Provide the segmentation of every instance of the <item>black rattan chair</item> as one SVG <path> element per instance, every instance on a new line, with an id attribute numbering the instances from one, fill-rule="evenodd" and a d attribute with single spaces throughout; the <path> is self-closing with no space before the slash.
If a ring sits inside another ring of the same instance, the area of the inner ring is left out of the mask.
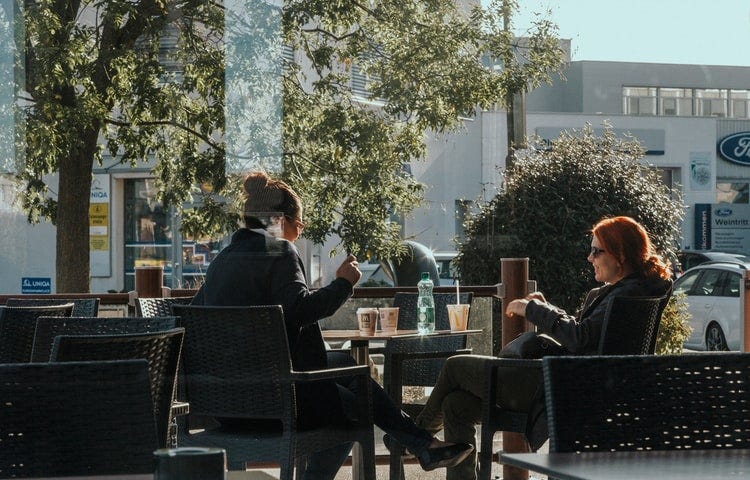
<path id="1" fill-rule="evenodd" d="M 232 429 L 225 427 L 210 428 L 194 433 L 181 428 L 179 439 L 180 446 L 204 446 L 225 448 L 230 470 L 245 469 L 247 462 L 280 462 L 281 480 L 291 480 L 295 466 L 299 470 L 305 457 L 310 453 L 330 448 L 343 443 L 357 442 L 362 446 L 364 475 L 371 480 L 375 478 L 374 436 L 368 366 L 361 366 L 305 372 L 293 372 L 281 306 L 218 307 L 173 305 L 173 311 L 186 331 L 183 358 L 186 399 L 190 402 L 191 414 L 213 417 L 251 419 L 262 420 L 265 428 Z M 300 429 L 295 396 L 295 386 L 303 382 L 328 381 L 351 376 L 358 378 L 367 394 L 358 397 L 359 421 L 348 426 L 328 425 L 320 428 Z M 278 424 L 278 428 L 268 428 L 268 422 Z"/>
<path id="2" fill-rule="evenodd" d="M 40 306 L 48 306 L 65 304 L 70 303 L 74 304 L 73 310 L 71 316 L 80 317 L 96 317 L 98 314 L 100 298 L 47 299 L 35 298 L 9 298 L 6 302 L 6 306 L 13 307 Z"/>
<path id="3" fill-rule="evenodd" d="M 180 352 L 185 329 L 179 328 L 167 331 L 137 334 L 109 335 L 59 336 L 55 338 L 50 360 L 56 362 L 106 360 L 147 359 L 150 374 L 154 416 L 156 420 L 159 444 L 159 448 L 166 448 L 169 444 L 169 429 L 172 423 L 171 407 L 174 400 Z"/>
<path id="4" fill-rule="evenodd" d="M 111 335 L 156 332 L 174 329 L 176 325 L 176 317 L 170 316 L 168 317 L 153 317 L 149 318 L 137 317 L 39 317 L 36 322 L 31 357 L 31 362 L 48 362 L 55 337 L 61 335 Z"/>
<path id="5" fill-rule="evenodd" d="M 171 316 L 171 306 L 176 304 L 183 305 L 191 304 L 190 303 L 193 297 L 166 297 L 162 298 L 136 298 L 136 316 L 145 317 L 162 317 Z"/>
<path id="6" fill-rule="evenodd" d="M 403 386 L 434 386 L 446 359 L 452 355 L 472 353 L 467 347 L 467 337 L 462 335 L 447 337 L 427 337 L 395 338 L 388 341 L 383 352 L 384 358 L 383 384 L 391 399 L 407 413 L 415 419 L 424 405 L 403 402 Z M 399 308 L 399 329 L 408 330 L 417 329 L 417 302 L 418 294 L 398 292 L 394 296 L 393 306 Z M 450 330 L 450 325 L 447 310 L 447 305 L 456 303 L 456 293 L 435 293 L 435 330 Z M 403 466 L 402 459 L 403 447 L 393 442 L 390 452 L 391 479 L 403 478 Z M 461 304 L 472 304 L 473 292 L 461 293 Z"/>
<path id="7" fill-rule="evenodd" d="M 542 376 L 542 362 L 538 359 L 520 359 L 498 358 L 488 360 L 485 367 L 486 371 L 485 393 L 482 404 L 482 423 L 479 456 L 480 480 L 489 480 L 491 476 L 492 449 L 495 432 L 502 431 L 526 434 L 535 426 L 533 439 L 526 438 L 532 451 L 538 449 L 547 437 Z M 607 308 L 598 351 L 599 355 L 640 355 L 653 354 L 661 315 L 668 301 L 670 293 L 663 297 L 613 297 L 607 300 Z M 504 409 L 496 402 L 499 387 L 498 376 L 500 368 L 526 369 L 527 373 L 517 373 L 540 379 L 537 383 L 539 387 L 530 400 L 533 407 L 531 412 L 521 412 Z"/>
<path id="8" fill-rule="evenodd" d="M 44 316 L 51 316 L 70 317 L 74 306 L 71 302 L 63 305 L 22 307 L 5 307 L 0 310 L 0 363 L 25 363 L 30 361 L 37 318 Z"/>
<path id="9" fill-rule="evenodd" d="M 695 449 L 750 449 L 750 376 L 750 353 L 708 353 L 695 355 L 584 357 L 548 357 L 542 360 L 550 437 L 550 452 L 579 452 Z"/>
<path id="10" fill-rule="evenodd" d="M 0 369 L 0 422 L 3 431 L 0 458 L 0 478 L 54 477 L 104 475 L 149 474 L 154 470 L 153 452 L 158 446 L 156 428 L 149 389 L 149 376 L 146 360 L 131 360 L 112 362 L 99 362 L 2 364 Z"/>

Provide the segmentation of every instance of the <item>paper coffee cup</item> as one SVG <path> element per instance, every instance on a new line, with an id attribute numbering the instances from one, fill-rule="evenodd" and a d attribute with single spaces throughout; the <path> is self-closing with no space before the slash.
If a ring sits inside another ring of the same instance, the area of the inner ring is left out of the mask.
<path id="1" fill-rule="evenodd" d="M 380 327 L 382 331 L 387 332 L 393 331 L 397 330 L 398 326 L 398 321 L 399 307 L 384 307 L 378 309 L 380 317 Z"/>
<path id="2" fill-rule="evenodd" d="M 449 322 L 451 330 L 455 331 L 460 330 L 466 330 L 468 321 L 470 306 L 469 304 L 460 304 L 456 305 L 447 305 Z"/>
<path id="3" fill-rule="evenodd" d="M 377 308 L 360 308 L 356 311 L 358 322 L 358 326 L 360 333 L 368 335 L 373 335 L 376 329 L 376 324 L 378 316 L 378 312 Z"/>

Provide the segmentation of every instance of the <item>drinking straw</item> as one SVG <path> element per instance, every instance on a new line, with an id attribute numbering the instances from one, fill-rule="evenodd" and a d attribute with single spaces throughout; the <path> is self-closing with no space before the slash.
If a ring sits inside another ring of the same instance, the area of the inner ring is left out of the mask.
<path id="1" fill-rule="evenodd" d="M 457 304 L 460 305 L 461 303 L 460 299 L 459 286 L 459 280 L 457 279 L 455 280 L 456 290 Z"/>

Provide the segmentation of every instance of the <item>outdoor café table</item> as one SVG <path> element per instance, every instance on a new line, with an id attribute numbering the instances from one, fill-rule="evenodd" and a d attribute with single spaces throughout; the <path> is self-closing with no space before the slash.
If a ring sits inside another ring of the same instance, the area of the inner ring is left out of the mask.
<path id="1" fill-rule="evenodd" d="M 28 478 L 25 480 L 154 480 L 154 474 L 125 474 L 121 475 L 103 475 L 62 477 L 42 477 Z M 272 480 L 278 478 L 263 471 L 228 471 L 226 475 L 226 480 Z"/>
<path id="2" fill-rule="evenodd" d="M 418 338 L 421 336 L 417 330 L 398 330 L 385 332 L 381 331 L 377 331 L 371 335 L 361 333 L 359 330 L 322 330 L 323 338 L 327 341 L 350 341 L 351 345 L 351 355 L 359 365 L 367 365 L 369 361 L 369 346 L 370 342 L 386 342 L 393 338 Z M 482 329 L 469 329 L 465 330 L 437 330 L 429 334 L 424 335 L 425 337 L 470 335 L 481 333 Z"/>
<path id="3" fill-rule="evenodd" d="M 632 480 L 647 479 L 670 480 L 721 480 L 750 479 L 750 449 L 728 449 L 692 450 L 674 450 L 619 452 L 561 453 L 525 453 L 519 454 L 501 453 L 500 458 L 501 463 L 537 472 L 559 480 Z"/>
<path id="4" fill-rule="evenodd" d="M 370 342 L 386 342 L 391 339 L 396 338 L 420 338 L 420 333 L 416 330 L 377 331 L 371 335 L 361 332 L 358 330 L 322 330 L 324 340 L 329 341 L 350 341 L 351 347 L 351 355 L 359 365 L 368 365 L 369 361 L 369 346 Z M 354 480 L 361 480 L 363 477 L 363 472 L 361 467 L 362 455 L 361 449 L 358 444 L 355 444 L 352 452 L 352 467 Z M 425 337 L 468 335 L 482 333 L 481 329 L 469 329 L 465 330 L 437 330 L 429 334 L 421 335 Z"/>

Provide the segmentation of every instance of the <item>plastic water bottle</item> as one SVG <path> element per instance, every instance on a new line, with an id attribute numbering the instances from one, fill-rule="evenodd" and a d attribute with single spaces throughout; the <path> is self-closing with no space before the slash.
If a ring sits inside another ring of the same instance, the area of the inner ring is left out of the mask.
<path id="1" fill-rule="evenodd" d="M 420 334 L 425 334 L 434 332 L 435 328 L 435 307 L 433 293 L 433 289 L 434 285 L 428 272 L 422 272 L 421 279 L 418 283 L 417 316 L 417 326 Z"/>

